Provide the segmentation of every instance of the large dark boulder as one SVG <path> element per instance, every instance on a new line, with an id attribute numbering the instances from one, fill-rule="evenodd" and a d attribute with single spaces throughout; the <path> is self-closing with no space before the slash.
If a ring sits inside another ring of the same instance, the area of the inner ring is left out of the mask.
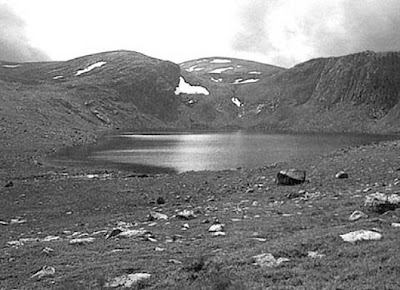
<path id="1" fill-rule="evenodd" d="M 306 178 L 306 171 L 302 170 L 292 169 L 286 169 L 288 170 L 283 170 L 278 173 L 277 176 L 277 183 L 281 185 L 295 185 L 300 184 L 305 182 Z"/>

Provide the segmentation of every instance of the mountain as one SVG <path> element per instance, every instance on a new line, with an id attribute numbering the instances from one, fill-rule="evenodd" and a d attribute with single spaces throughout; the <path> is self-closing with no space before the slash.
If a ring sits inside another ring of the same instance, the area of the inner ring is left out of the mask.
<path id="1" fill-rule="evenodd" d="M 86 142 L 86 138 L 93 138 L 93 132 L 106 131 L 117 128 L 123 128 L 142 129 L 147 128 L 160 129 L 168 127 L 168 123 L 176 122 L 180 103 L 174 92 L 179 82 L 180 70 L 179 66 L 170 62 L 149 57 L 139 53 L 127 51 L 115 51 L 86 56 L 63 62 L 12 63 L 8 62 L 0 62 L 0 89 L 1 93 L 0 116 L 0 129 L 3 141 L 18 139 L 15 146 L 30 144 L 37 144 L 38 140 L 51 139 L 55 142 L 79 144 Z"/>
<path id="2" fill-rule="evenodd" d="M 0 130 L 5 146 L 31 146 L 41 144 L 45 147 L 57 143 L 66 145 L 86 143 L 94 138 L 100 132 L 121 128 L 139 130 L 190 129 L 257 128 L 269 130 L 364 132 L 397 132 L 400 122 L 400 52 L 376 53 L 364 52 L 338 57 L 313 59 L 288 69 L 250 61 L 223 57 L 211 57 L 189 61 L 179 64 L 157 59 L 133 51 L 112 51 L 85 56 L 67 61 L 26 63 L 0 62 Z"/>
<path id="3" fill-rule="evenodd" d="M 212 104 L 213 109 L 224 113 L 229 112 L 229 124 L 241 127 L 253 127 L 276 130 L 317 131 L 398 132 L 400 110 L 399 106 L 400 78 L 400 60 L 398 52 L 376 53 L 367 51 L 359 53 L 338 57 L 314 59 L 297 65 L 289 69 L 277 68 L 269 73 L 264 72 L 257 77 L 252 77 L 252 81 L 248 82 L 244 75 L 235 75 L 236 82 L 222 76 L 221 87 L 217 89 L 207 81 L 211 68 L 197 71 L 193 63 L 181 65 L 185 68 L 185 74 L 192 74 L 191 78 L 198 84 L 210 89 L 210 96 L 215 95 L 218 101 L 202 98 L 205 103 Z M 218 126 L 221 123 L 216 116 L 214 124 Z M 233 109 L 236 117 L 231 117 Z M 210 124 L 209 118 L 203 122 Z M 196 110 L 194 105 L 191 110 Z"/>

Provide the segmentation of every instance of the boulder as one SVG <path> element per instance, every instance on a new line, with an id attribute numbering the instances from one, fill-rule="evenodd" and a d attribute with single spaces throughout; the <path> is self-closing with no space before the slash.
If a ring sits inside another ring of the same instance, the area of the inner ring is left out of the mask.
<path id="1" fill-rule="evenodd" d="M 295 185 L 300 184 L 305 182 L 306 178 L 306 171 L 294 169 L 289 169 L 285 170 L 281 170 L 277 175 L 277 180 L 278 184 L 283 185 Z"/>
<path id="2" fill-rule="evenodd" d="M 365 198 L 364 207 L 368 210 L 382 214 L 388 211 L 393 211 L 400 207 L 400 195 L 396 194 L 388 194 L 376 192 L 368 195 Z"/>

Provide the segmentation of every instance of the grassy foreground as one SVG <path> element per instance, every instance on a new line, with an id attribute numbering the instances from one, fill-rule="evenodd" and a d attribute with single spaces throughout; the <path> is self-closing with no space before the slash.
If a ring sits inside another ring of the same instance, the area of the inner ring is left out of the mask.
<path id="1" fill-rule="evenodd" d="M 24 162 L 29 158 L 22 154 L 14 163 L 7 159 L 10 170 L 1 170 L 0 204 L 0 289 L 107 289 L 113 278 L 126 274 L 149 273 L 150 277 L 131 286 L 130 289 L 400 289 L 400 228 L 392 226 L 400 221 L 400 209 L 382 215 L 366 212 L 369 217 L 349 222 L 352 211 L 363 210 L 364 196 L 374 192 L 400 192 L 400 142 L 393 141 L 379 144 L 346 149 L 305 161 L 299 160 L 261 168 L 214 172 L 192 172 L 176 175 L 163 175 L 143 178 L 135 177 L 128 172 L 101 169 L 51 166 L 43 162 Z M 309 182 L 302 185 L 286 187 L 276 185 L 275 178 L 278 171 L 287 168 L 306 169 Z M 344 242 L 339 235 L 360 229 L 378 231 L 384 236 L 380 241 Z M 287 261 L 271 267 L 257 265 L 253 256 L 268 253 Z M 117 235 L 106 239 L 105 235 L 114 229 L 137 230 L 138 236 L 123 238 Z M 222 235 L 215 236 L 207 230 L 217 221 L 225 225 Z M 53 267 L 56 272 L 44 277 L 31 277 L 45 266 Z M 184 209 L 193 211 L 196 217 L 186 220 L 176 215 Z M 165 213 L 168 219 L 148 219 L 149 212 Z M 349 175 L 349 179 L 335 179 L 335 173 L 344 169 Z M 78 238 L 86 240 L 72 244 Z"/>

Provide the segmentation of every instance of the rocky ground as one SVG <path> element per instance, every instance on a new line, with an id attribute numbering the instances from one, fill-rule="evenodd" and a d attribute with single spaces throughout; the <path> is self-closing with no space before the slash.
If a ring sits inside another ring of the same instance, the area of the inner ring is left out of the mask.
<path id="1" fill-rule="evenodd" d="M 400 142 L 395 141 L 341 150 L 309 160 L 295 160 L 263 167 L 216 172 L 191 172 L 175 175 L 138 176 L 129 171 L 54 163 L 46 155 L 69 142 L 69 136 L 59 136 L 59 141 L 50 137 L 30 135 L 32 143 L 16 134 L 4 140 L 6 145 L 1 147 L 0 186 L 0 289 L 104 289 L 122 287 L 134 289 L 400 289 L 400 223 L 400 210 L 394 206 L 388 210 L 378 211 L 364 206 L 366 196 L 377 192 L 394 195 L 400 191 Z M 308 182 L 294 186 L 277 185 L 275 180 L 278 172 L 286 167 L 306 170 Z M 364 229 L 365 241 L 345 242 L 345 234 Z M 345 171 L 349 178 L 335 178 L 338 171 Z M 86 134 L 78 140 L 94 140 L 94 136 Z"/>

